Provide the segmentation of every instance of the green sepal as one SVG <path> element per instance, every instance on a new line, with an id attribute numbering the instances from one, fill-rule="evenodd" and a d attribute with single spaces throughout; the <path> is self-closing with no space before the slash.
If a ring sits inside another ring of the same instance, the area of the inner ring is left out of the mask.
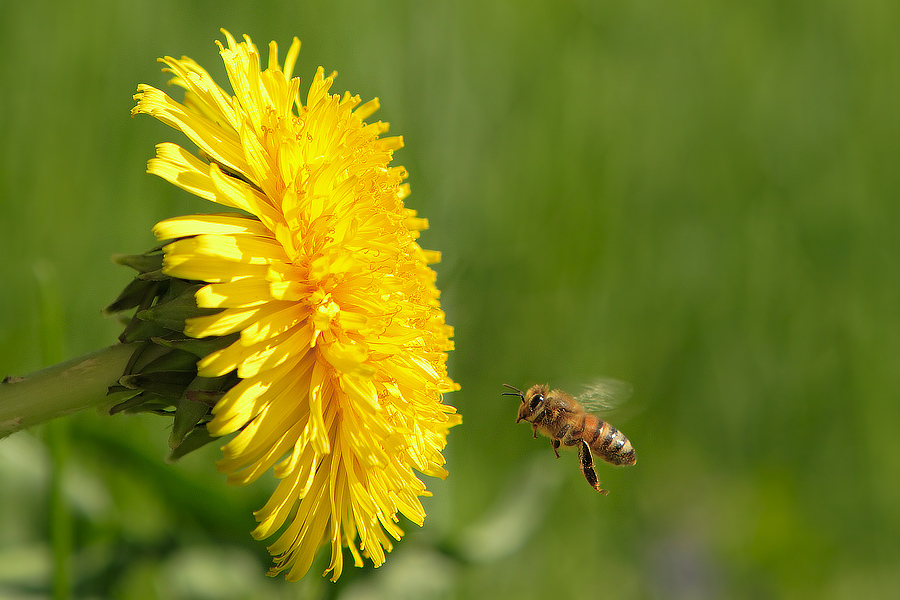
<path id="1" fill-rule="evenodd" d="M 189 353 L 173 349 L 154 359 L 141 368 L 141 373 L 147 375 L 169 372 L 185 372 L 194 374 L 196 376 L 197 371 L 196 362 L 196 357 Z"/>
<path id="2" fill-rule="evenodd" d="M 175 449 L 184 442 L 186 436 L 202 421 L 208 420 L 210 410 L 222 396 L 223 378 L 212 378 L 196 377 L 187 387 L 178 401 L 171 434 L 169 440 L 170 448 Z"/>
<path id="3" fill-rule="evenodd" d="M 153 342 L 159 345 L 187 352 L 199 358 L 207 356 L 213 352 L 224 348 L 232 344 L 240 338 L 239 332 L 225 336 L 215 336 L 197 339 L 193 338 L 166 339 L 164 338 L 152 338 Z"/>
<path id="4" fill-rule="evenodd" d="M 171 450 L 166 459 L 169 462 L 173 463 L 189 453 L 202 447 L 209 443 L 217 441 L 217 438 L 210 435 L 206 428 L 202 426 L 197 426 L 190 431 L 179 445 Z"/>
<path id="5" fill-rule="evenodd" d="M 159 282 L 143 280 L 139 277 L 135 277 L 123 290 L 115 300 L 102 310 L 104 314 L 112 314 L 117 313 L 144 305 L 149 306 L 152 301 L 157 294 L 160 286 Z"/>
<path id="6" fill-rule="evenodd" d="M 143 273 L 136 278 L 147 281 L 165 281 L 169 277 L 163 273 L 162 269 Z"/>
<path id="7" fill-rule="evenodd" d="M 196 291 L 200 289 L 203 285 L 197 285 L 184 290 L 168 299 L 157 302 L 154 306 L 139 311 L 135 314 L 140 320 L 150 321 L 174 331 L 183 331 L 187 319 L 195 317 L 216 314 L 222 309 L 212 308 L 198 308 L 194 295 Z"/>
<path id="8" fill-rule="evenodd" d="M 118 381 L 122 386 L 135 389 L 141 389 L 164 398 L 169 398 L 171 403 L 181 397 L 184 390 L 195 379 L 196 373 L 186 372 L 163 371 L 149 374 L 140 373 L 122 376 Z"/>
<path id="9" fill-rule="evenodd" d="M 114 414 L 126 409 L 129 404 L 136 405 L 144 402 L 144 399 L 136 398 L 144 392 L 139 389 L 124 388 L 126 387 L 117 385 L 109 388 L 107 395 L 107 399 L 113 406 L 108 410 L 109 414 Z"/>
<path id="10" fill-rule="evenodd" d="M 115 405 L 109 409 L 109 414 L 112 415 L 119 413 L 135 414 L 147 412 L 160 415 L 171 415 L 171 411 L 172 403 L 171 399 L 166 398 L 141 390 L 133 390 L 139 392 L 139 395 L 128 400 Z"/>
<path id="11" fill-rule="evenodd" d="M 126 326 L 119 338 L 124 343 L 160 338 L 160 339 L 175 333 L 170 329 L 152 321 L 145 321 L 135 317 Z"/>
<path id="12" fill-rule="evenodd" d="M 212 418 L 212 406 L 240 380 L 234 372 L 215 378 L 198 377 L 197 360 L 238 341 L 239 333 L 195 339 L 184 335 L 186 319 L 215 314 L 223 309 L 197 307 L 195 295 L 207 283 L 170 277 L 163 272 L 163 244 L 141 255 L 123 255 L 113 258 L 118 263 L 133 268 L 139 273 L 104 311 L 109 315 L 135 309 L 119 338 L 124 342 L 145 342 L 138 346 L 118 382 L 108 389 L 113 405 L 109 414 L 148 412 L 173 418 L 173 426 L 169 441 L 172 450 L 168 460 L 175 460 L 215 439 L 206 432 L 205 424 Z"/>
<path id="13" fill-rule="evenodd" d="M 136 255 L 130 255 L 118 254 L 113 256 L 113 261 L 117 264 L 130 267 L 136 270 L 141 274 L 162 270 L 164 255 L 161 251 L 161 246 L 142 254 Z"/>

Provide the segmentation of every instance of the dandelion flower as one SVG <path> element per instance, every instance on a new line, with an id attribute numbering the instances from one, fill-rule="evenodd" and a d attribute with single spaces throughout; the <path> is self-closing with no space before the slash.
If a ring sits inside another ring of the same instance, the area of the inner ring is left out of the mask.
<path id="1" fill-rule="evenodd" d="M 290 581 L 306 574 L 320 545 L 331 544 L 331 560 L 326 572 L 335 581 L 343 570 L 342 548 L 347 545 L 358 567 L 364 555 L 378 567 L 401 534 L 398 513 L 421 526 L 425 515 L 419 497 L 429 495 L 416 473 L 445 478 L 443 452 L 449 427 L 461 422 L 453 407 L 442 402 L 442 394 L 458 389 L 445 370 L 453 329 L 446 324 L 430 264 L 439 261 L 439 253 L 423 250 L 415 241 L 428 222 L 403 205 L 409 190 L 404 167 L 390 165 L 393 152 L 403 146 L 401 137 L 380 137 L 389 129 L 387 123 L 365 121 L 379 106 L 376 99 L 362 104 L 358 96 L 330 94 L 335 74 L 317 70 L 304 101 L 299 78 L 291 78 L 300 45 L 295 37 L 282 67 L 275 42 L 270 43 L 267 67 L 262 71 L 260 54 L 248 36 L 239 43 L 224 29 L 228 47 L 218 45 L 234 94 L 228 94 L 191 58 L 161 58 L 185 95 L 183 104 L 150 85 L 139 85 L 133 114 L 146 113 L 184 133 L 198 148 L 196 155 L 172 143 L 161 143 L 147 170 L 196 195 L 237 211 L 172 218 L 156 224 L 154 233 L 162 245 L 162 274 L 199 285 L 190 292 L 203 315 L 187 318 L 184 333 L 193 338 L 228 340 L 196 363 L 200 379 L 236 375 L 233 385 L 217 397 L 206 427 L 212 436 L 234 435 L 225 445 L 218 466 L 232 484 L 248 484 L 271 468 L 279 482 L 268 503 L 256 512 L 256 539 L 275 538 L 269 548 L 276 560 L 271 575 L 282 571 Z"/>

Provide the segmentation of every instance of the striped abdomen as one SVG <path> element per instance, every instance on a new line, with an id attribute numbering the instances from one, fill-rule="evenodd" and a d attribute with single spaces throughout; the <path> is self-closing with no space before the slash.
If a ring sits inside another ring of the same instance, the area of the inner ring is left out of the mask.
<path id="1" fill-rule="evenodd" d="M 636 461 L 634 448 L 625 435 L 607 422 L 589 414 L 585 417 L 583 438 L 590 448 L 593 454 L 614 465 L 634 465 Z"/>

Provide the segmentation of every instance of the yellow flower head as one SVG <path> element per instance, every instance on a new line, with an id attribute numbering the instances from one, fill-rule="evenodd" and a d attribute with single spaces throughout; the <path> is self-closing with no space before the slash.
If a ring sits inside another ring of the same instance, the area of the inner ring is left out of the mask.
<path id="1" fill-rule="evenodd" d="M 403 146 L 400 137 L 378 137 L 389 129 L 386 123 L 363 121 L 379 107 L 376 99 L 360 105 L 359 96 L 329 94 L 335 74 L 325 77 L 320 66 L 303 103 L 299 79 L 291 76 L 300 45 L 295 37 L 282 68 L 274 41 L 270 44 L 268 66 L 262 71 L 259 51 L 247 36 L 240 44 L 225 30 L 228 46 L 219 45 L 234 95 L 227 94 L 200 66 L 188 58 L 161 58 L 174 76 L 171 82 L 187 90 L 183 105 L 152 86 L 140 85 L 133 114 L 146 113 L 183 132 L 199 149 L 197 156 L 172 143 L 161 143 L 147 170 L 202 198 L 245 212 L 185 216 L 162 221 L 153 230 L 158 239 L 166 241 L 163 273 L 172 277 L 207 283 L 195 295 L 198 307 L 222 309 L 215 314 L 189 319 L 184 333 L 196 338 L 240 333 L 236 342 L 199 360 L 199 376 L 216 377 L 235 371 L 241 380 L 216 403 L 208 429 L 215 436 L 237 433 L 224 447 L 219 467 L 233 484 L 247 484 L 272 467 L 279 483 L 269 502 L 257 512 L 257 540 L 281 533 L 268 549 L 277 558 L 272 574 L 282 571 L 293 581 L 307 573 L 318 547 L 330 541 L 332 580 L 342 572 L 342 546 L 349 546 L 356 566 L 362 566 L 361 552 L 378 567 L 401 534 L 397 512 L 421 526 L 425 515 L 419 497 L 429 495 L 413 471 L 444 478 L 443 454 L 448 428 L 461 422 L 453 407 L 442 403 L 442 394 L 459 388 L 447 375 L 445 364 L 452 334 L 440 308 L 434 273 L 429 267 L 440 255 L 421 249 L 415 240 L 428 223 L 403 205 L 409 190 L 404 167 L 389 166 L 393 151 Z"/>

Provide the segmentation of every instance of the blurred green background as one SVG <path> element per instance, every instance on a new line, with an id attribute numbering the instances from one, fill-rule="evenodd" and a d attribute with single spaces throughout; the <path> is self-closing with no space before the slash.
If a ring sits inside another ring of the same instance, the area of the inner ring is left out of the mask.
<path id="1" fill-rule="evenodd" d="M 152 224 L 171 215 L 217 210 L 143 171 L 156 142 L 182 138 L 148 117 L 128 117 L 137 83 L 164 84 L 156 56 L 188 54 L 225 83 L 216 46 L 220 27 L 286 48 L 295 34 L 304 42 L 296 72 L 308 83 L 317 65 L 340 71 L 335 88 L 382 100 L 379 114 L 407 143 L 394 160 L 410 169 L 410 205 L 431 221 L 421 245 L 444 252 L 438 270 L 444 308 L 457 333 L 450 371 L 463 390 L 447 397 L 466 419 L 449 437 L 449 480 L 431 482 L 424 529 L 411 525 L 383 568 L 350 569 L 336 586 L 318 577 L 323 561 L 298 585 L 262 576 L 270 561 L 263 544 L 251 540 L 252 514 L 266 499 L 272 478 L 249 488 L 229 488 L 213 466 L 217 448 L 165 466 L 167 421 L 151 416 L 105 418 L 89 411 L 0 441 L 0 598 L 45 598 L 51 593 L 54 552 L 68 572 L 74 598 L 278 598 L 660 598 L 888 598 L 900 593 L 900 364 L 900 201 L 900 4 L 889 0 L 633 1 L 231 2 L 6 1 L 0 5 L 0 374 L 18 374 L 113 343 L 118 328 L 98 312 L 132 276 L 108 257 L 150 247 Z M 516 399 L 500 396 L 502 382 L 524 387 L 540 381 L 574 391 L 602 375 L 631 381 L 636 393 L 613 421 L 634 441 L 639 463 L 631 469 L 597 468 L 610 496 L 601 497 L 586 486 L 571 452 L 556 461 L 546 440 L 533 441 L 528 426 L 514 424 Z"/>

